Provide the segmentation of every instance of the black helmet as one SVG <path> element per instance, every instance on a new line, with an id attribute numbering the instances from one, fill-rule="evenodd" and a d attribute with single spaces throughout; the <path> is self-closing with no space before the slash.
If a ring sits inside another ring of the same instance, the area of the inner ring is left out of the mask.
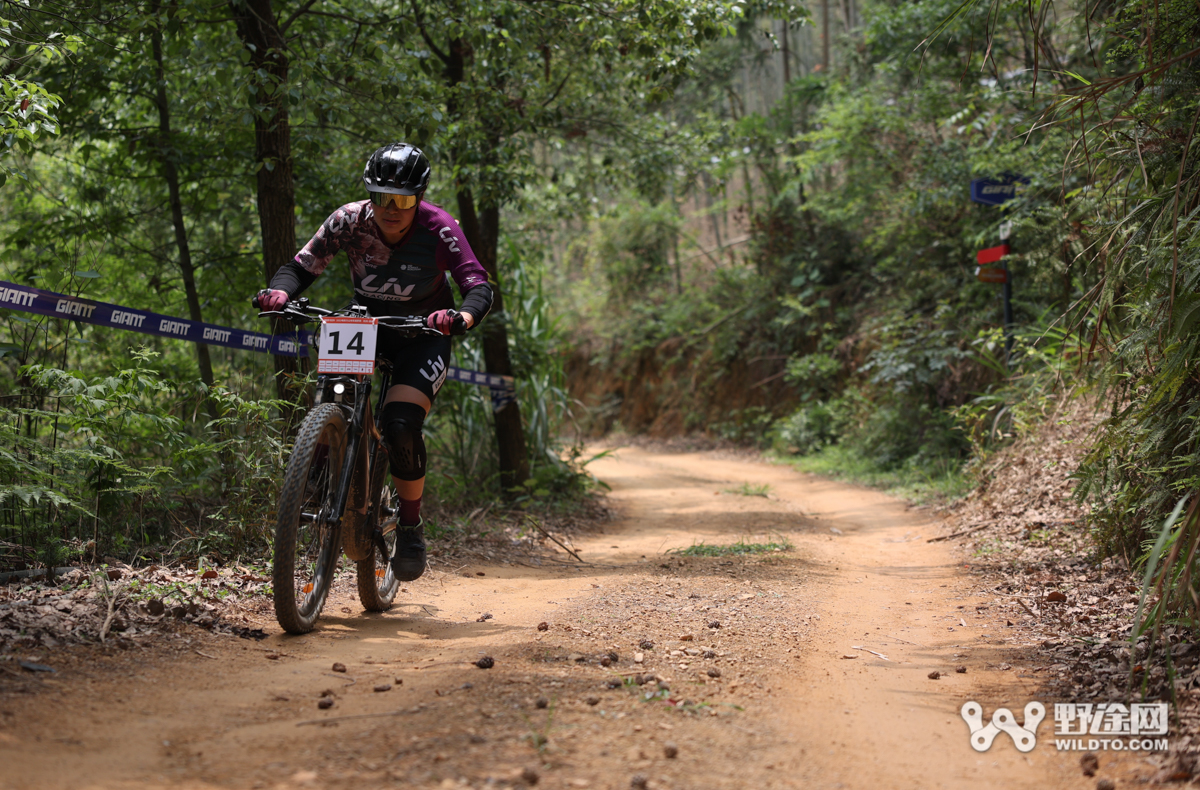
<path id="1" fill-rule="evenodd" d="M 421 150 L 407 143 L 394 143 L 379 148 L 371 155 L 364 170 L 363 182 L 368 191 L 404 195 L 418 195 L 424 192 L 429 181 L 430 167 L 428 159 Z"/>

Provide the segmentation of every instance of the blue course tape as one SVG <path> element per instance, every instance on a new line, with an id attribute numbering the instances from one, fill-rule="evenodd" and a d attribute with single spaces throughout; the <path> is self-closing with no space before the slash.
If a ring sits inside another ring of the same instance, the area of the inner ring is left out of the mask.
<path id="1" fill-rule="evenodd" d="M 188 320 L 57 293 L 0 281 L 0 308 L 12 309 L 85 323 L 206 344 L 292 357 L 307 356 L 310 333 L 302 331 L 286 336 L 276 336 Z"/>
<path id="2" fill-rule="evenodd" d="M 199 322 L 56 293 L 0 280 L 0 309 L 10 309 L 85 323 L 206 344 L 292 357 L 308 356 L 312 337 L 308 331 L 298 330 L 292 335 L 276 336 Z M 490 387 L 494 411 L 499 411 L 515 400 L 514 378 L 448 366 L 447 379 Z"/>

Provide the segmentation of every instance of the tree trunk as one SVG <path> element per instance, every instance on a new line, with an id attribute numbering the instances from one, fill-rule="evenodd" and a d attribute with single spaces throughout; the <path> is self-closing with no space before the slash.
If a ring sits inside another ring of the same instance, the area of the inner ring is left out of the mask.
<path id="1" fill-rule="evenodd" d="M 498 317 L 503 316 L 504 306 L 498 270 L 499 208 L 494 206 L 477 211 L 473 194 L 469 187 L 460 186 L 457 195 L 460 225 L 470 245 L 491 279 L 494 289 L 493 313 Z M 494 415 L 494 425 L 498 444 L 501 481 L 506 490 L 519 485 L 529 478 L 529 462 L 519 404 L 515 399 Z M 487 372 L 512 377 L 513 371 L 508 349 L 507 327 L 503 321 L 494 319 L 482 324 L 484 360 Z"/>
<path id="2" fill-rule="evenodd" d="M 266 73 L 266 78 L 258 78 L 253 104 L 262 109 L 255 111 L 255 156 L 257 164 L 257 206 L 262 237 L 264 280 L 267 285 L 279 269 L 294 257 L 296 251 L 294 183 L 286 89 L 289 65 L 284 42 L 270 0 L 231 0 L 230 6 L 240 39 L 250 55 L 248 67 L 251 74 Z M 298 404 L 300 392 L 297 379 L 307 371 L 307 359 L 274 355 L 277 389 L 280 399 Z M 291 334 L 295 329 L 284 319 L 275 319 L 272 328 L 273 334 Z"/>
<path id="3" fill-rule="evenodd" d="M 830 67 L 830 13 L 829 0 L 822 0 L 822 65 L 823 71 L 827 74 Z"/>
<path id="4" fill-rule="evenodd" d="M 159 155 L 164 178 L 168 187 L 170 208 L 181 273 L 191 321 L 203 323 L 201 306 L 195 282 L 194 273 L 182 207 L 177 167 L 171 152 L 172 133 L 163 59 L 161 30 L 155 27 L 151 39 L 156 72 L 155 102 L 157 106 L 159 121 Z M 214 384 L 212 365 L 207 344 L 195 343 L 200 376 L 205 385 L 211 389 Z M 216 418 L 215 406 L 209 400 L 208 409 L 211 417 Z"/>
<path id="5" fill-rule="evenodd" d="M 487 273 L 494 289 L 493 319 L 482 324 L 484 360 L 487 372 L 512 377 L 513 371 L 508 346 L 507 328 L 502 320 L 504 304 L 498 268 L 499 205 L 484 206 L 478 210 L 470 185 L 459 181 L 456 194 L 459 211 L 459 223 L 469 244 Z M 494 414 L 494 426 L 497 438 L 501 483 L 506 490 L 523 484 L 530 477 L 529 461 L 519 404 L 515 400 Z M 462 82 L 465 76 L 467 48 L 461 40 L 453 39 L 445 53 L 435 47 L 422 26 L 422 34 L 446 66 L 444 76 L 451 88 Z M 483 155 L 486 160 L 500 142 L 488 134 Z M 452 99 L 447 108 L 451 117 L 457 117 L 461 108 Z"/>

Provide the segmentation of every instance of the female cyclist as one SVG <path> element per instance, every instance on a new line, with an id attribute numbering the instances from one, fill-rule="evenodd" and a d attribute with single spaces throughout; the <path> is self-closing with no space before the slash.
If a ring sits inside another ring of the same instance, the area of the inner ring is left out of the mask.
<path id="1" fill-rule="evenodd" d="M 431 175 L 428 159 L 418 148 L 403 142 L 377 148 L 366 164 L 363 180 L 370 199 L 344 204 L 327 219 L 301 251 L 273 277 L 268 288 L 256 295 L 263 310 L 279 310 L 313 283 L 339 250 L 348 253 L 356 303 L 366 306 L 371 316 L 427 316 L 427 325 L 441 331 L 442 335 L 400 339 L 385 331 L 378 337 L 377 358 L 389 360 L 393 373 L 381 417 L 393 480 L 399 499 L 396 553 L 392 565 L 397 580 L 410 581 L 422 576 L 427 563 L 420 508 L 426 469 L 426 450 L 422 434 L 422 425 L 443 382 L 450 359 L 450 334 L 463 334 L 486 316 L 494 299 L 485 271 L 473 253 L 457 223 L 445 210 L 421 200 Z M 460 311 L 456 311 L 446 273 L 453 277 L 463 298 Z"/>

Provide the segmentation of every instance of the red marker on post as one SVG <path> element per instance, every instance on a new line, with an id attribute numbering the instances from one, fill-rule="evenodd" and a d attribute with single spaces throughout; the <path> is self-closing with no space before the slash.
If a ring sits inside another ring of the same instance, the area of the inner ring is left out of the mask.
<path id="1" fill-rule="evenodd" d="M 1011 252 L 1010 246 L 1006 243 L 996 246 L 978 251 L 977 256 L 977 262 L 981 265 L 997 262 L 1007 255 Z"/>
<path id="2" fill-rule="evenodd" d="M 1003 222 L 1000 227 L 1000 238 L 1005 243 L 978 251 L 976 260 L 980 265 L 976 270 L 976 277 L 980 282 L 1003 285 L 1003 305 L 1006 357 L 1006 365 L 1011 354 L 1013 339 L 1012 331 L 1013 321 L 1011 298 L 1011 280 L 1006 266 L 989 266 L 999 262 L 1012 251 L 1007 241 L 1011 232 L 1011 222 Z"/>

